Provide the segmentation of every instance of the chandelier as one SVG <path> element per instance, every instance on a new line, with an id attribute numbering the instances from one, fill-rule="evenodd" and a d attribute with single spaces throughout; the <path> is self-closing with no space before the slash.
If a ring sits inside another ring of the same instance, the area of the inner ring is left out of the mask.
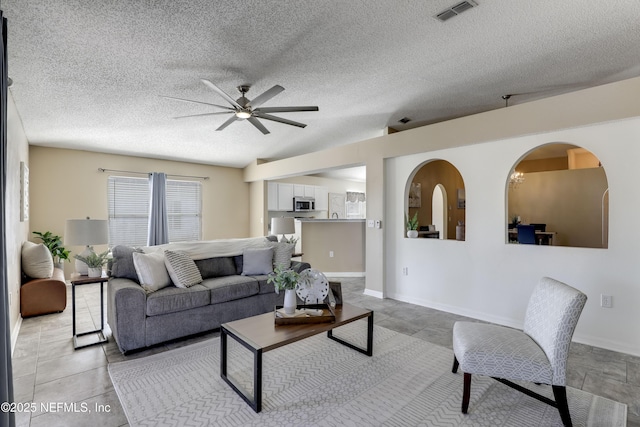
<path id="1" fill-rule="evenodd" d="M 514 188 L 518 188 L 516 187 L 524 182 L 524 173 L 515 171 L 511 174 L 510 178 L 509 185 Z"/>

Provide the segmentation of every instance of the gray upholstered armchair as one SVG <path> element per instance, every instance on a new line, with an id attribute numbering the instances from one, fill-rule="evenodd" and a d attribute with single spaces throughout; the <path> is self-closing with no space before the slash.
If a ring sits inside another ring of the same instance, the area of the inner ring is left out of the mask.
<path id="1" fill-rule="evenodd" d="M 523 331 L 501 326 L 469 322 L 456 322 L 453 329 L 454 362 L 452 371 L 456 373 L 459 366 L 464 373 L 464 382 L 462 412 L 467 413 L 470 395 L 471 375 L 476 374 L 489 376 L 513 388 L 552 406 L 558 408 L 564 426 L 572 426 L 566 395 L 566 367 L 571 339 L 581 313 L 587 299 L 585 294 L 561 282 L 545 277 L 536 286 L 528 303 Z M 514 383 L 508 380 L 523 381 L 551 385 L 553 390 L 555 401 Z"/>

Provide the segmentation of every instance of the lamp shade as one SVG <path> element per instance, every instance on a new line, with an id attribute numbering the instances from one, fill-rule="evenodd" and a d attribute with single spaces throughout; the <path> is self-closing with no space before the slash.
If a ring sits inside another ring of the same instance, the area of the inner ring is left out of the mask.
<path id="1" fill-rule="evenodd" d="M 279 217 L 277 218 L 272 218 L 271 223 L 271 232 L 273 235 L 286 234 L 295 234 L 295 227 L 294 218 L 290 217 Z"/>
<path id="2" fill-rule="evenodd" d="M 108 220 L 97 220 L 88 218 L 86 219 L 70 219 L 66 221 L 64 240 L 64 244 L 72 246 L 108 244 Z"/>

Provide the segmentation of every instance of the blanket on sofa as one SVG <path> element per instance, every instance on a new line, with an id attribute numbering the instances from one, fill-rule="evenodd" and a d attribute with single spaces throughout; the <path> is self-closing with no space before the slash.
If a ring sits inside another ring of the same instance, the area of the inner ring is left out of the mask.
<path id="1" fill-rule="evenodd" d="M 164 252 L 165 249 L 173 251 L 180 251 L 185 253 L 194 260 L 198 260 L 216 257 L 222 257 L 242 255 L 245 248 L 263 248 L 267 246 L 267 240 L 263 237 L 249 238 L 225 239 L 207 241 L 179 242 L 160 245 L 143 247 L 142 249 L 145 253 Z"/>

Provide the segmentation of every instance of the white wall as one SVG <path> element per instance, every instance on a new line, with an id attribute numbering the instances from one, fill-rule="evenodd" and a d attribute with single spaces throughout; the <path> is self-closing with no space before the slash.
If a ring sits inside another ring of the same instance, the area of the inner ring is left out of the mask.
<path id="1" fill-rule="evenodd" d="M 527 301 L 534 285 L 541 276 L 553 277 L 579 289 L 587 294 L 588 300 L 574 336 L 576 341 L 633 354 L 640 355 L 640 320 L 637 313 L 640 302 L 640 228 L 635 226 L 640 208 L 640 187 L 636 178 L 636 159 L 640 158 L 640 118 L 502 140 L 464 147 L 441 150 L 385 159 L 385 176 L 385 293 L 388 297 L 521 328 Z M 506 192 L 509 171 L 524 153 L 542 144 L 558 141 L 572 143 L 590 150 L 601 160 L 606 171 L 610 190 L 610 229 L 608 249 L 557 247 L 505 244 Z M 423 239 L 408 239 L 403 237 L 403 214 L 405 207 L 407 179 L 422 162 L 435 158 L 447 160 L 459 169 L 466 184 L 466 241 Z M 600 308 L 600 294 L 613 295 L 613 309 Z M 402 267 L 408 267 L 409 276 L 402 276 Z"/>
<path id="2" fill-rule="evenodd" d="M 9 309 L 9 314 L 12 342 L 14 343 L 17 338 L 21 322 L 19 302 L 19 296 L 21 281 L 21 245 L 28 237 L 29 221 L 20 222 L 20 162 L 22 161 L 29 166 L 28 144 L 21 120 L 16 109 L 11 92 L 9 91 L 8 99 L 7 146 L 6 185 L 6 212 L 4 212 L 6 223 L 6 240 L 7 262 L 6 268 L 11 302 Z"/>

